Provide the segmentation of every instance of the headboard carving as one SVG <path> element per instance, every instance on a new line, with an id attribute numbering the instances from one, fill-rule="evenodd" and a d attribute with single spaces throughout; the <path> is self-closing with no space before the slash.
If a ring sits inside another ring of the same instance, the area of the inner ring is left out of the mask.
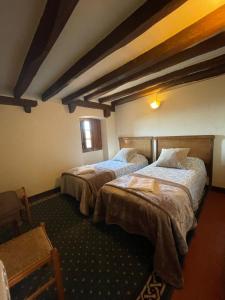
<path id="1" fill-rule="evenodd" d="M 158 158 L 161 152 L 162 148 L 190 148 L 190 151 L 188 155 L 189 156 L 201 158 L 204 161 L 208 175 L 209 179 L 209 185 L 213 184 L 212 183 L 213 156 L 214 136 L 212 135 L 203 135 L 199 136 L 195 135 L 197 136 L 171 136 L 155 137 L 156 143 L 156 158 Z"/>
<path id="2" fill-rule="evenodd" d="M 149 162 L 152 162 L 152 142 L 153 138 L 151 137 L 119 137 L 119 143 L 120 149 L 123 148 L 136 148 L 138 151 L 138 153 L 144 155 L 147 159 L 148 157 Z"/>

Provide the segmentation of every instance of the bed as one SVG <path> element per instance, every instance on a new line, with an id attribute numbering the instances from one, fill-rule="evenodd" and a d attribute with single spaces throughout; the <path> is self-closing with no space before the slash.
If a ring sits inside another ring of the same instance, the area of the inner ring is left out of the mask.
<path id="1" fill-rule="evenodd" d="M 152 162 L 152 137 L 120 137 L 119 140 L 120 149 L 125 148 L 135 148 L 138 155 L 128 163 L 119 161 L 109 160 L 105 161 L 95 164 L 88 166 L 95 169 L 94 173 L 78 175 L 74 172 L 74 169 L 71 169 L 63 173 L 61 177 L 61 192 L 69 195 L 80 201 L 80 212 L 84 215 L 88 216 L 90 213 L 90 211 L 94 209 L 96 199 L 98 191 L 104 184 L 114 179 L 119 177 L 133 172 L 148 165 L 149 162 Z"/>
<path id="2" fill-rule="evenodd" d="M 186 254 L 188 250 L 186 239 L 187 232 L 195 228 L 196 224 L 195 213 L 198 209 L 206 182 L 210 185 L 212 181 L 212 176 L 213 136 L 180 136 L 175 137 L 159 137 L 155 138 L 156 160 L 163 149 L 174 148 L 190 148 L 189 156 L 185 161 L 185 169 L 178 169 L 158 167 L 155 162 L 152 164 L 132 174 L 121 177 L 106 184 L 100 189 L 96 203 L 93 219 L 94 223 L 104 221 L 108 224 L 117 224 L 130 233 L 142 235 L 146 237 L 152 242 L 155 247 L 154 257 L 153 262 L 154 272 L 161 277 L 164 281 L 177 288 L 183 287 L 182 269 L 180 263 L 180 257 Z M 153 192 L 130 188 L 130 184 L 133 179 L 143 184 L 147 182 L 149 186 L 154 182 L 158 190 Z"/>

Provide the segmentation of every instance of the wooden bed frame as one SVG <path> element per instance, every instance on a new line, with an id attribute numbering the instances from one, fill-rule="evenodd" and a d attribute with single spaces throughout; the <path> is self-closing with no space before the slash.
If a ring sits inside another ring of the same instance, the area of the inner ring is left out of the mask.
<path id="1" fill-rule="evenodd" d="M 196 135 L 192 136 L 166 136 L 156 137 L 154 138 L 156 142 L 156 159 L 158 158 L 161 152 L 162 148 L 190 148 L 190 152 L 189 152 L 188 156 L 197 157 L 203 160 L 205 164 L 207 172 L 209 179 L 209 186 L 213 185 L 212 184 L 213 157 L 214 136 L 212 135 Z"/>
<path id="2" fill-rule="evenodd" d="M 201 158 L 204 161 L 209 179 L 209 186 L 213 185 L 212 184 L 213 159 L 214 135 L 194 135 L 192 136 L 169 136 L 147 137 L 119 137 L 119 144 L 120 148 L 136 148 L 139 154 L 141 154 L 148 158 L 150 164 L 155 156 L 157 160 L 161 152 L 162 148 L 190 148 L 189 156 Z M 155 140 L 155 150 L 153 144 Z M 152 153 L 155 152 L 155 155 Z"/>
<path id="3" fill-rule="evenodd" d="M 136 148 L 138 152 L 138 154 L 142 154 L 143 155 L 148 159 L 149 163 L 151 163 L 153 158 L 153 137 L 119 137 L 119 143 L 120 149 L 123 148 Z"/>

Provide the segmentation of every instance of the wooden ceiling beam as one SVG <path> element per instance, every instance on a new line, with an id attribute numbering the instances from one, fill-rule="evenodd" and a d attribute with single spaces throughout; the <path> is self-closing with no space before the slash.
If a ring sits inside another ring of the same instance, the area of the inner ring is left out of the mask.
<path id="1" fill-rule="evenodd" d="M 4 105 L 17 106 L 23 107 L 25 112 L 27 113 L 31 113 L 31 109 L 32 107 L 36 107 L 38 103 L 37 101 L 25 99 L 17 99 L 12 97 L 4 96 L 0 96 L 0 105 Z"/>
<path id="2" fill-rule="evenodd" d="M 96 102 L 84 101 L 78 99 L 78 100 L 73 101 L 70 103 L 68 105 L 69 112 L 72 113 L 75 111 L 78 106 L 87 108 L 98 109 L 103 110 L 104 116 L 106 118 L 110 116 L 112 111 L 115 111 L 115 107 L 110 105 L 101 104 Z"/>
<path id="3" fill-rule="evenodd" d="M 188 48 L 173 56 L 154 65 L 154 66 L 147 68 L 140 72 L 130 76 L 124 80 L 119 81 L 120 85 L 122 85 L 133 80 L 136 80 L 154 73 L 158 72 L 175 65 L 183 62 L 189 59 L 191 59 L 200 55 L 203 55 L 209 52 L 217 50 L 220 48 L 225 46 L 225 32 L 222 32 L 192 47 Z M 118 87 L 118 82 L 110 85 L 105 88 L 101 89 L 86 96 L 85 95 L 86 100 L 90 100 L 94 98 L 98 95 L 100 96 L 113 90 Z M 99 102 L 102 103 L 104 102 Z"/>
<path id="4" fill-rule="evenodd" d="M 198 73 L 194 73 L 174 81 L 174 82 L 167 86 L 165 86 L 161 88 L 161 92 L 165 92 L 164 91 L 177 86 L 189 83 L 197 82 L 215 77 L 220 76 L 225 74 L 225 64 L 224 64 L 217 67 L 199 72 Z"/>
<path id="5" fill-rule="evenodd" d="M 68 20 L 74 9 L 78 1 L 79 0 L 48 0 L 43 14 L 41 18 L 37 29 L 26 57 L 21 71 L 18 78 L 16 85 L 14 89 L 14 96 L 19 99 L 24 93 L 29 86 L 44 60 L 53 46 Z"/>
<path id="6" fill-rule="evenodd" d="M 209 69 L 219 66 L 225 62 L 225 54 L 224 54 L 208 60 L 192 65 L 164 75 L 150 80 L 130 88 L 108 96 L 99 99 L 99 102 L 102 103 L 119 99 L 126 96 L 134 94 L 138 92 L 142 92 L 146 89 L 152 88 L 154 90 L 156 85 L 168 82 L 184 76 L 190 75 L 190 74 Z"/>
<path id="7" fill-rule="evenodd" d="M 112 89 L 108 87 L 111 85 L 115 88 L 132 80 L 140 78 L 140 74 L 143 74 L 146 69 L 152 70 L 160 63 L 177 55 L 184 50 L 197 44 L 225 30 L 225 5 L 222 6 L 193 24 L 173 36 L 164 42 L 146 52 L 140 56 L 124 65 L 83 88 L 65 97 L 64 98 L 64 102 L 69 102 L 78 97 L 92 93 L 92 97 L 98 97 Z M 86 99 L 91 100 L 87 96 Z"/>
<path id="8" fill-rule="evenodd" d="M 225 64 L 224 64 L 212 68 L 203 70 L 199 72 L 194 73 L 178 78 L 168 82 L 164 82 L 160 84 L 145 90 L 114 101 L 110 104 L 113 106 L 116 106 L 131 102 L 132 101 L 145 97 L 151 94 L 156 92 L 158 93 L 162 92 L 179 85 L 195 82 L 202 80 L 207 79 L 225 74 Z"/>
<path id="9" fill-rule="evenodd" d="M 73 80 L 85 72 L 104 58 L 112 53 L 130 42 L 136 38 L 153 25 L 166 16 L 182 4 L 188 0 L 150 0 L 152 1 L 147 1 L 131 15 L 117 27 L 107 36 L 99 43 L 80 59 L 71 67 L 55 82 L 42 94 L 42 100 L 45 101 L 54 96 L 69 84 Z"/>

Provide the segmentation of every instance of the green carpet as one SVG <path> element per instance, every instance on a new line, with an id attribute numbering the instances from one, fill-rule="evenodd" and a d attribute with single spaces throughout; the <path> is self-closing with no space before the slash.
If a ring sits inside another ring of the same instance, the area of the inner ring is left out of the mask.
<path id="1" fill-rule="evenodd" d="M 65 293 L 65 299 L 70 299 L 89 300 L 93 299 L 106 300 L 125 300 L 160 299 L 166 287 L 161 281 L 152 274 L 153 247 L 148 240 L 143 237 L 128 234 L 116 225 L 106 225 L 103 223 L 96 225 L 92 224 L 91 218 L 84 218 L 79 212 L 79 203 L 69 196 L 61 195 L 57 195 L 46 200 L 33 205 L 32 212 L 35 227 L 43 221 L 46 225 L 46 229 L 49 237 L 55 247 L 57 247 L 61 255 Z M 12 300 L 22 300 L 40 285 L 40 283 L 45 281 L 50 272 L 47 266 L 29 277 L 12 289 Z M 47 292 L 42 295 L 39 299 L 56 299 L 56 294 L 54 288 L 50 288 Z M 1 242 L 10 238 L 10 234 L 8 233 L 0 237 Z M 25 224 L 22 230 L 25 231 L 29 229 Z"/>

